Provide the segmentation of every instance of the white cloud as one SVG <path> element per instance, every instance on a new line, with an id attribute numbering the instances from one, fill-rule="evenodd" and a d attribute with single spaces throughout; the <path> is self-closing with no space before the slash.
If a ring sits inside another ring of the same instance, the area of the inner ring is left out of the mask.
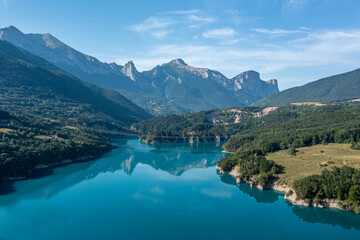
<path id="1" fill-rule="evenodd" d="M 150 35 L 158 39 L 164 38 L 165 37 L 169 34 L 175 31 L 171 30 L 158 30 L 160 31 L 155 31 L 150 33 Z"/>
<path id="2" fill-rule="evenodd" d="M 307 33 L 308 31 L 304 28 L 293 30 L 275 29 L 269 29 L 253 28 L 252 30 L 259 33 L 275 36 L 284 35 L 294 34 L 303 33 Z"/>
<path id="3" fill-rule="evenodd" d="M 205 38 L 208 38 L 218 40 L 221 45 L 231 45 L 239 42 L 242 39 L 237 39 L 236 36 L 237 34 L 235 30 L 231 28 L 223 28 L 219 29 L 214 29 L 206 31 L 201 35 Z"/>
<path id="4" fill-rule="evenodd" d="M 209 30 L 203 33 L 203 37 L 207 38 L 218 39 L 230 38 L 234 37 L 236 33 L 234 29 L 230 28 L 223 28 L 219 29 L 215 29 Z"/>
<path id="5" fill-rule="evenodd" d="M 127 27 L 125 29 L 141 33 L 145 33 L 149 35 L 158 39 L 163 38 L 170 33 L 175 31 L 179 31 L 186 26 L 190 28 L 196 28 L 208 24 L 214 23 L 216 20 L 215 18 L 207 16 L 205 13 L 198 10 L 181 10 L 177 11 L 163 12 L 158 13 L 154 16 L 149 17 L 142 22 L 138 24 L 134 24 Z"/>
<path id="6" fill-rule="evenodd" d="M 196 15 L 191 14 L 193 15 L 189 15 L 185 18 L 188 20 L 194 22 L 198 22 L 211 23 L 215 22 L 215 18 L 209 17 L 203 17 Z"/>
<path id="7" fill-rule="evenodd" d="M 129 26 L 127 29 L 141 33 L 151 30 L 156 29 L 164 29 L 174 24 L 175 23 L 172 19 L 157 17 L 149 17 L 143 22 L 142 23 Z"/>
<path id="8" fill-rule="evenodd" d="M 198 13 L 201 11 L 197 10 L 193 9 L 195 10 L 186 10 L 170 11 L 158 13 L 161 15 L 182 15 L 193 14 Z"/>

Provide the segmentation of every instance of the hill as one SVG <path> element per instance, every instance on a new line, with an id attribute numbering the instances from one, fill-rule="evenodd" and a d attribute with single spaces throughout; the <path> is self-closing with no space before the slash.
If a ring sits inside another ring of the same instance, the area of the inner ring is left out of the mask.
<path id="1" fill-rule="evenodd" d="M 356 99 L 360 98 L 360 69 L 356 69 L 356 70 L 349 72 L 321 79 L 304 85 L 299 87 L 290 88 L 279 93 L 271 95 L 260 100 L 253 104 L 255 106 L 283 106 L 287 105 L 291 103 L 312 102 L 319 102 L 324 103 Z"/>

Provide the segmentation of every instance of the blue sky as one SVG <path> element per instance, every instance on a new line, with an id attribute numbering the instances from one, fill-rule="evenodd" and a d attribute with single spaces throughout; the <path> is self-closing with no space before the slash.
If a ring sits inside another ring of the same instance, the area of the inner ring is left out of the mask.
<path id="1" fill-rule="evenodd" d="M 0 27 L 13 25 L 26 33 L 50 33 L 69 45 L 82 52 L 96 57 L 105 62 L 116 62 L 121 65 L 132 59 L 139 70 L 146 70 L 175 58 L 181 58 L 191 65 L 218 70 L 230 78 L 241 72 L 252 69 L 258 71 L 264 80 L 278 78 L 280 90 L 303 84 L 327 76 L 352 70 L 360 67 L 360 0 L 213 0 L 193 1 L 185 0 L 179 1 L 163 0 L 141 1 L 132 0 L 102 1 L 88 0 L 84 1 L 54 0 L 0 0 Z"/>

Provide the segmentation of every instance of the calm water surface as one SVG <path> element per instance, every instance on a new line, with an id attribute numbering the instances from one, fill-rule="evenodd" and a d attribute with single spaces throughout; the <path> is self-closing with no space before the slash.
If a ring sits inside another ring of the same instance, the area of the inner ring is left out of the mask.
<path id="1" fill-rule="evenodd" d="M 250 188 L 248 184 L 237 185 L 234 179 L 228 175 L 220 176 L 215 169 L 216 161 L 224 156 L 220 145 L 215 143 L 187 144 L 160 144 L 151 146 L 140 143 L 135 139 L 123 139 L 113 143 L 119 147 L 99 160 L 73 164 L 54 169 L 39 170 L 35 178 L 1 186 L 0 205 L 0 240 L 28 240 L 87 239 L 164 239 L 168 240 L 181 239 L 305 239 L 360 239 L 360 215 L 338 210 L 295 207 L 284 200 L 283 195 L 274 191 L 262 191 Z"/>

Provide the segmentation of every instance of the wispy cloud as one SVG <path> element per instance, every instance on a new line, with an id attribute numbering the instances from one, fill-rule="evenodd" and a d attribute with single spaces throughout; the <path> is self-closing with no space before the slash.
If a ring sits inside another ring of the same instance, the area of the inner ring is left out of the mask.
<path id="1" fill-rule="evenodd" d="M 125 29 L 141 33 L 146 33 L 153 37 L 158 39 L 166 37 L 170 33 L 175 31 L 179 31 L 184 28 L 196 28 L 208 24 L 214 23 L 216 20 L 216 18 L 209 16 L 203 12 L 198 10 L 181 10 L 177 11 L 162 12 L 158 13 L 154 16 L 149 17 L 142 22 L 137 24 L 130 25 Z"/>
<path id="2" fill-rule="evenodd" d="M 219 29 L 215 29 L 209 30 L 203 33 L 203 37 L 208 38 L 218 39 L 222 39 L 232 37 L 236 34 L 235 30 L 231 28 L 223 28 Z"/>
<path id="3" fill-rule="evenodd" d="M 253 28 L 252 30 L 259 33 L 275 36 L 284 35 L 294 34 L 303 33 L 307 33 L 308 31 L 304 29 L 289 30 L 279 29 L 269 29 Z"/>
<path id="4" fill-rule="evenodd" d="M 168 27 L 174 24 L 175 23 L 172 19 L 159 17 L 149 17 L 143 22 L 142 23 L 129 26 L 127 29 L 135 31 L 141 33 L 151 30 L 156 29 L 163 29 Z"/>
<path id="5" fill-rule="evenodd" d="M 186 19 L 190 21 L 197 22 L 211 23 L 215 22 L 216 19 L 211 17 L 202 17 L 198 15 L 195 15 L 191 14 L 186 17 Z"/>
<path id="6" fill-rule="evenodd" d="M 283 6 L 283 11 L 291 11 L 298 10 L 302 9 L 305 5 L 309 3 L 312 0 L 286 0 Z"/>
<path id="7" fill-rule="evenodd" d="M 157 39 L 160 39 L 165 37 L 169 34 L 175 31 L 171 30 L 160 30 L 158 31 L 154 31 L 150 33 L 151 36 Z"/>
<path id="8" fill-rule="evenodd" d="M 198 13 L 201 11 L 194 9 L 192 10 L 184 10 L 172 11 L 160 12 L 159 15 L 182 15 L 193 14 Z"/>
<path id="9" fill-rule="evenodd" d="M 236 38 L 237 33 L 234 29 L 230 28 L 221 28 L 219 29 L 213 29 L 203 32 L 202 36 L 205 38 L 215 39 L 216 40 L 220 40 L 219 44 L 227 45 L 234 44 L 240 41 L 241 40 Z"/>

